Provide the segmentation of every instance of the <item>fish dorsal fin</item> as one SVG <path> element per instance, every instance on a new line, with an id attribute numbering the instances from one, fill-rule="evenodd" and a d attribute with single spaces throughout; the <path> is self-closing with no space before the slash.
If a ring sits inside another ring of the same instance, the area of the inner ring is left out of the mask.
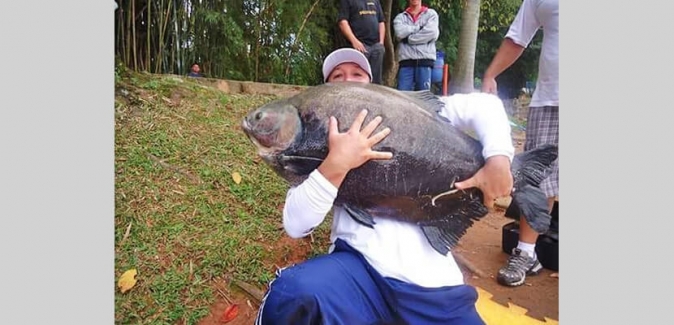
<path id="1" fill-rule="evenodd" d="M 440 97 L 434 94 L 429 90 L 422 90 L 418 91 L 402 91 L 400 92 L 410 97 L 419 103 L 419 106 L 423 108 L 428 112 L 437 118 L 449 123 L 449 120 L 438 114 L 445 106 L 445 104 L 440 98 Z"/>

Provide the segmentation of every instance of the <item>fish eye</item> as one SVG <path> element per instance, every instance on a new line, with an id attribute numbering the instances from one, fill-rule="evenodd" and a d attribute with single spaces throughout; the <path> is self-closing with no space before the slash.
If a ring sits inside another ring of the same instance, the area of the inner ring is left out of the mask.
<path id="1" fill-rule="evenodd" d="M 255 115 L 255 120 L 261 120 L 263 116 L 263 113 L 261 112 L 257 112 Z"/>

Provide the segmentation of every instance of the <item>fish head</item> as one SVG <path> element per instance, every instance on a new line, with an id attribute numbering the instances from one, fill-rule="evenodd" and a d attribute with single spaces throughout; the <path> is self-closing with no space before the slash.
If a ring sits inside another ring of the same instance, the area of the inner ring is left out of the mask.
<path id="1" fill-rule="evenodd" d="M 297 145 L 303 131 L 303 125 L 298 108 L 287 100 L 281 99 L 266 104 L 250 112 L 243 120 L 241 126 L 244 132 L 257 149 L 258 155 L 280 176 L 295 186 L 307 178 L 308 171 L 300 170 L 301 167 L 310 168 L 316 168 L 314 159 L 294 156 L 288 157 L 288 153 Z"/>
<path id="2" fill-rule="evenodd" d="M 269 163 L 272 163 L 276 155 L 288 148 L 295 140 L 301 132 L 302 124 L 296 107 L 284 100 L 277 100 L 264 105 L 250 112 L 243 120 L 241 125 L 244 132 L 256 147 L 259 155 Z"/>

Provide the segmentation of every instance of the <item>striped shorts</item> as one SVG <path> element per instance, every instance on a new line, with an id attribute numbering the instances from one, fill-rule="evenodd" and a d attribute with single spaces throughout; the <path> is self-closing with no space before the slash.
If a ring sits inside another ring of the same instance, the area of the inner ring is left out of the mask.
<path id="1" fill-rule="evenodd" d="M 529 107 L 526 129 L 526 140 L 524 148 L 525 151 L 533 149 L 545 144 L 553 144 L 558 145 L 559 135 L 559 106 L 545 106 L 541 107 Z M 553 197 L 558 197 L 559 193 L 559 181 L 558 158 L 553 163 L 551 168 L 550 175 L 540 184 L 540 188 L 548 198 Z"/>

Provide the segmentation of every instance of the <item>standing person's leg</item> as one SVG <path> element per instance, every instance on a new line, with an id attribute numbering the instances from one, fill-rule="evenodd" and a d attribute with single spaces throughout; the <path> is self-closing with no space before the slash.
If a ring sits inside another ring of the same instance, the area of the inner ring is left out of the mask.
<path id="1" fill-rule="evenodd" d="M 265 297 L 262 302 L 255 324 L 295 324 L 299 325 L 322 324 L 326 325 L 371 324 L 392 323 L 392 318 L 386 303 L 373 279 L 368 272 L 367 267 L 359 256 L 350 252 L 340 251 L 310 259 L 300 264 L 277 271 L 277 279 L 272 281 Z"/>
<path id="2" fill-rule="evenodd" d="M 424 66 L 417 66 L 415 69 L 415 90 L 430 90 L 431 84 L 431 76 L 432 68 Z"/>
<path id="3" fill-rule="evenodd" d="M 529 226 L 522 214 L 519 223 L 519 237 L 518 246 L 513 251 L 506 265 L 498 271 L 497 280 L 500 284 L 508 286 L 518 286 L 523 284 L 527 275 L 533 275 L 539 273 L 542 267 L 536 256 L 535 249 L 538 233 Z M 530 107 L 527 122 L 525 152 L 546 144 L 553 144 L 558 145 L 559 131 L 559 106 L 546 106 L 544 107 Z M 555 199 L 558 195 L 558 158 L 552 164 L 549 176 L 540 184 L 540 188 L 548 198 L 548 211 L 552 211 Z"/>
<path id="4" fill-rule="evenodd" d="M 397 90 L 410 91 L 414 90 L 415 71 L 414 67 L 405 66 L 403 67 L 399 67 L 398 73 Z"/>
<path id="5" fill-rule="evenodd" d="M 366 50 L 369 51 L 365 55 L 368 59 L 371 66 L 372 74 L 372 83 L 378 84 L 382 84 L 382 76 L 383 64 L 385 49 L 383 45 L 379 43 L 376 43 L 372 45 L 365 45 Z"/>

